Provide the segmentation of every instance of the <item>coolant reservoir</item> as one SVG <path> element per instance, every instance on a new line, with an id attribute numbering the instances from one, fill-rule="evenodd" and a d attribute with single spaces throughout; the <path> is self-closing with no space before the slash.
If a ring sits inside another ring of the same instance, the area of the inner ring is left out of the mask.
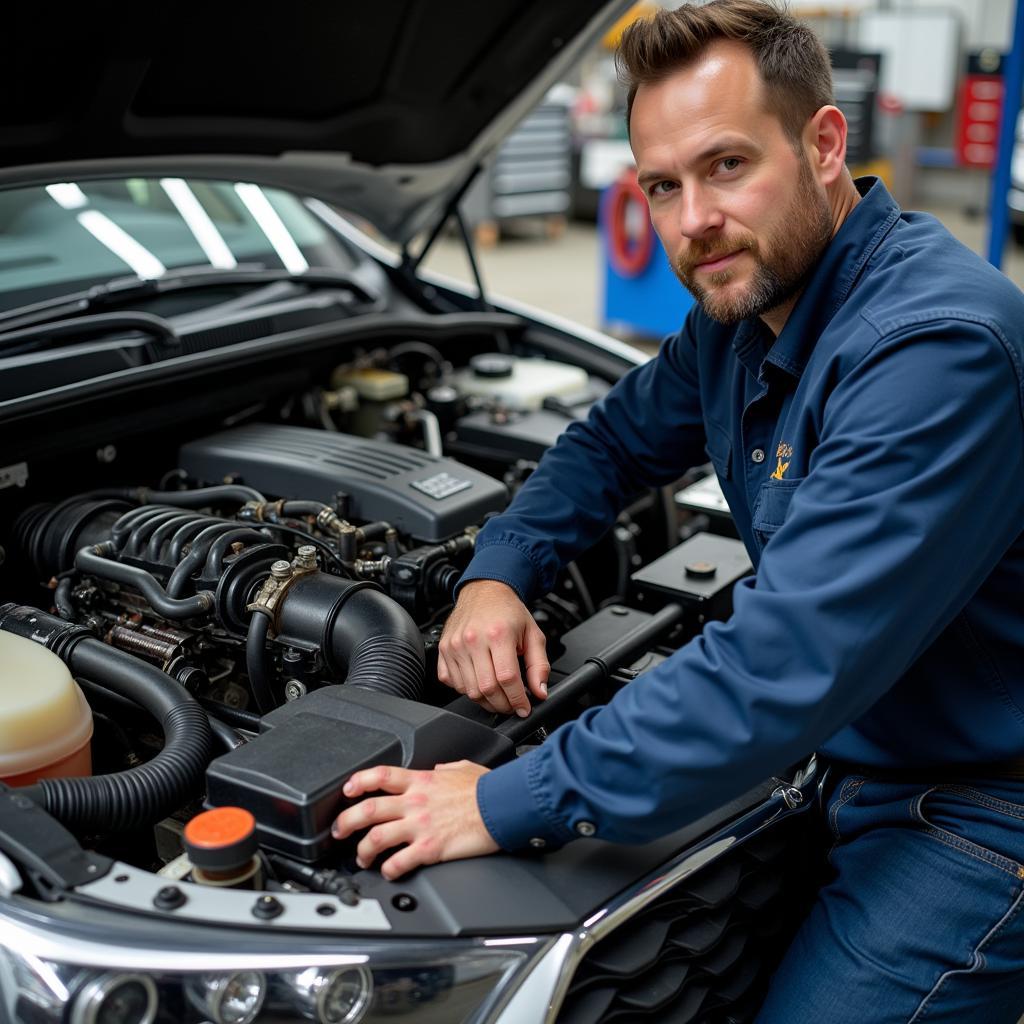
<path id="1" fill-rule="evenodd" d="M 513 409 L 538 410 L 546 398 L 576 398 L 588 388 L 588 377 L 585 371 L 572 365 L 543 359 L 521 358 L 499 353 L 489 353 L 473 357 L 469 366 L 452 375 L 451 382 L 461 394 L 492 398 Z"/>
<path id="2" fill-rule="evenodd" d="M 28 639 L 0 631 L 0 781 L 13 786 L 29 785 L 40 778 L 90 775 L 91 771 L 90 742 L 93 730 L 92 714 L 87 701 L 62 660 L 50 651 Z"/>

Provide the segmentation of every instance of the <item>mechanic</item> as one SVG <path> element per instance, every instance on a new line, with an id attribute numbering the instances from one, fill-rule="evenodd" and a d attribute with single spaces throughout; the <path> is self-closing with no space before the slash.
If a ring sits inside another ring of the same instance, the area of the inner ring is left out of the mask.
<path id="1" fill-rule="evenodd" d="M 354 774 L 344 793 L 358 800 L 335 821 L 338 838 L 369 827 L 356 852 L 362 866 L 391 849 L 381 871 L 391 879 L 422 863 L 565 843 L 580 836 L 641 843 L 691 822 L 817 749 L 831 766 L 825 793 L 833 872 L 777 971 L 760 1022 L 1017 1021 L 1024 999 L 1024 296 L 929 216 L 901 211 L 879 180 L 851 178 L 845 166 L 847 123 L 833 102 L 828 55 L 808 28 L 761 0 L 714 0 L 637 22 L 624 36 L 617 59 L 629 89 L 629 136 L 653 223 L 679 277 L 699 301 L 656 358 L 626 375 L 585 421 L 571 425 L 503 515 L 485 525 L 440 644 L 439 678 L 493 711 L 529 715 L 531 696 L 543 701 L 548 669 L 543 638 L 524 604 L 553 586 L 558 569 L 599 538 L 629 498 L 645 488 L 667 485 L 709 454 L 757 571 L 735 587 L 733 613 L 619 692 L 607 706 L 588 710 L 527 755 L 490 772 L 465 762 L 423 773 L 380 767 Z"/>

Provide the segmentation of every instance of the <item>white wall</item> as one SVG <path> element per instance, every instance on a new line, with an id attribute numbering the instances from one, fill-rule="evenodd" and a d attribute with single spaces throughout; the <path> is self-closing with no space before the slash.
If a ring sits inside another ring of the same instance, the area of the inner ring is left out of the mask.
<path id="1" fill-rule="evenodd" d="M 813 0 L 809 3 L 792 2 L 792 9 L 795 14 L 820 12 L 824 10 L 839 12 L 855 12 L 866 9 L 888 8 L 897 10 L 902 7 L 937 8 L 951 8 L 960 12 L 964 31 L 964 49 L 973 50 L 990 46 L 1004 51 L 1009 49 L 1012 35 L 1012 22 L 1015 0 L 895 0 L 888 4 L 882 4 L 875 0 Z"/>

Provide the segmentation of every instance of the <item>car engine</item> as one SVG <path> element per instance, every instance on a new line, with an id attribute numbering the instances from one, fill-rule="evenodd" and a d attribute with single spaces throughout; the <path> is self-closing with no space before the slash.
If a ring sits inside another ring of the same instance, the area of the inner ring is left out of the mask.
<path id="1" fill-rule="evenodd" d="M 640 566 L 662 551 L 678 526 L 662 495 L 644 495 L 588 557 L 569 567 L 554 591 L 535 602 L 533 613 L 546 634 L 553 665 L 553 697 L 524 722 L 487 714 L 436 681 L 436 643 L 484 519 L 501 510 L 559 431 L 608 387 L 571 365 L 498 353 L 480 353 L 454 373 L 430 346 L 408 343 L 368 354 L 335 370 L 329 386 L 291 397 L 276 422 L 263 417 L 183 440 L 174 450 L 175 464 L 160 466 L 157 486 L 135 481 L 84 490 L 21 508 L 9 526 L 24 593 L 43 583 L 46 598 L 0 606 L 0 632 L 43 646 L 79 681 L 87 702 L 70 736 L 93 735 L 91 773 L 65 773 L 71 754 L 51 738 L 26 746 L 21 769 L 5 775 L 71 832 L 141 868 L 180 874 L 191 870 L 184 825 L 205 807 L 238 806 L 253 814 L 263 878 L 307 879 L 310 868 L 337 868 L 346 859 L 328 832 L 343 803 L 340 787 L 353 771 L 381 762 L 420 768 L 463 757 L 494 767 L 516 753 L 664 656 L 710 614 L 727 614 L 728 586 L 750 566 L 734 548 L 703 582 L 691 565 L 689 587 L 664 586 Z M 677 562 L 702 562 L 689 543 L 665 556 Z"/>

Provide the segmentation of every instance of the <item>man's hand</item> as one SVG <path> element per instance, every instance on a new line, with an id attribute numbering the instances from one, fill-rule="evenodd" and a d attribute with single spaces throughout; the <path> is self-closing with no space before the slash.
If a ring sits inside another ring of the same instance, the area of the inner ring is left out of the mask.
<path id="1" fill-rule="evenodd" d="M 380 766 L 354 773 L 344 785 L 343 792 L 349 798 L 380 792 L 391 794 L 362 800 L 339 815 L 332 827 L 333 838 L 343 839 L 357 831 L 370 829 L 357 846 L 357 863 L 364 869 L 370 866 L 380 853 L 403 844 L 403 848 L 388 858 L 381 867 L 382 877 L 392 880 L 421 865 L 493 853 L 500 849 L 482 822 L 476 799 L 477 779 L 490 769 L 464 760 L 459 762 L 438 764 L 433 771 L 413 771 L 396 767 Z"/>
<path id="2" fill-rule="evenodd" d="M 541 700 L 546 698 L 550 666 L 546 655 L 544 635 L 516 593 L 504 583 L 490 580 L 474 580 L 461 590 L 456 607 L 446 624 L 439 646 L 438 679 L 493 712 L 527 717 L 531 706 L 519 671 L 518 656 L 524 655 L 527 685 L 534 696 Z"/>

